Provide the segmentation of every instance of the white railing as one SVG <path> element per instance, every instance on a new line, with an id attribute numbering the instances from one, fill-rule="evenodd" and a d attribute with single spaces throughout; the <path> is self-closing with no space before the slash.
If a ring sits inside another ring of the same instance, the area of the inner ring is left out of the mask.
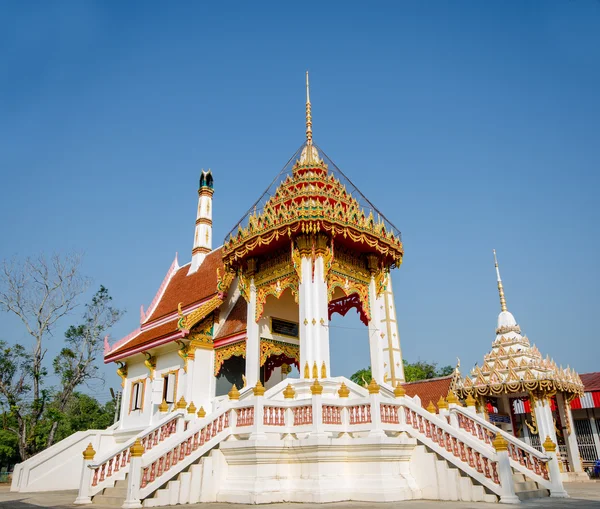
<path id="1" fill-rule="evenodd" d="M 511 467 L 529 477 L 545 488 L 552 489 L 548 467 L 550 457 L 490 423 L 476 414 L 463 408 L 454 405 L 450 410 L 450 414 L 454 414 L 457 419 L 458 426 L 491 448 L 494 437 L 499 433 L 508 443 L 508 451 Z"/>
<path id="2" fill-rule="evenodd" d="M 404 431 L 500 497 L 502 502 L 517 503 L 511 467 L 523 472 L 558 496 L 564 492 L 558 471 L 549 463 L 556 456 L 542 454 L 480 418 L 454 405 L 440 415 L 428 412 L 409 397 L 392 398 L 384 393 L 357 395 L 343 399 L 334 394 L 309 394 L 305 391 L 296 399 L 269 399 L 277 396 L 278 392 L 270 392 L 270 397 L 247 395 L 241 400 L 223 400 L 215 411 L 203 418 L 198 418 L 196 414 L 174 414 L 150 430 L 140 435 L 114 453 L 91 465 L 94 475 L 91 484 L 95 490 L 112 475 L 129 465 L 127 496 L 124 507 L 134 507 L 207 453 L 232 434 L 252 439 L 270 437 L 278 440 L 289 434 L 336 437 L 346 432 L 354 436 L 395 436 Z M 128 449 L 137 438 L 145 446 L 141 453 L 133 454 Z M 491 441 L 498 434 L 508 442 L 507 447 L 499 447 Z M 80 496 L 81 503 L 86 503 L 86 498 Z M 182 425 L 176 425 L 182 416 Z"/>
<path id="3" fill-rule="evenodd" d="M 184 410 L 180 410 L 175 413 L 170 414 L 162 419 L 156 424 L 140 433 L 123 444 L 115 451 L 114 450 L 90 462 L 87 466 L 92 472 L 88 489 L 89 497 L 93 496 L 105 488 L 113 485 L 117 480 L 121 480 L 125 478 L 125 474 L 128 472 L 131 459 L 131 454 L 130 449 L 136 440 L 140 440 L 146 451 L 150 451 L 157 446 L 177 433 L 177 427 L 179 422 L 183 422 Z"/>

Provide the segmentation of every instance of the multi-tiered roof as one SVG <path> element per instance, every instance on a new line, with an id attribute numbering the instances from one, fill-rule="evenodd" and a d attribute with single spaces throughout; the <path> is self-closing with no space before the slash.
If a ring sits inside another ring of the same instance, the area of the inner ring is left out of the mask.
<path id="1" fill-rule="evenodd" d="M 573 396 L 583 394 L 583 384 L 579 376 L 572 368 L 559 366 L 548 356 L 543 357 L 536 345 L 531 346 L 529 339 L 523 335 L 513 315 L 508 311 L 497 260 L 495 262 L 501 307 L 496 330 L 496 338 L 492 345 L 492 350 L 484 356 L 483 366 L 477 366 L 458 384 L 463 395 L 470 394 L 475 396 L 498 395 L 505 393 L 524 393 L 539 391 L 545 393 L 562 392 Z"/>
<path id="2" fill-rule="evenodd" d="M 312 120 L 310 99 L 307 86 L 307 141 L 294 155 L 265 192 L 226 237 L 223 246 L 223 259 L 226 266 L 237 266 L 245 257 L 253 257 L 274 249 L 289 242 L 290 237 L 303 233 L 327 233 L 360 252 L 374 252 L 380 256 L 382 264 L 387 267 L 399 266 L 402 260 L 403 252 L 400 232 L 373 206 L 341 171 L 312 141 Z"/>

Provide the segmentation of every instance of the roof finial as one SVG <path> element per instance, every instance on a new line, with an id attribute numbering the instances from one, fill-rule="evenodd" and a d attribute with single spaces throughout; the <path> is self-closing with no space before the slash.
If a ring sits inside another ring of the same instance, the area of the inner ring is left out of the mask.
<path id="1" fill-rule="evenodd" d="M 501 309 L 502 313 L 507 311 L 507 307 L 501 278 L 498 264 L 495 249 L 493 250 L 494 256 L 495 265 L 497 276 L 497 282 L 500 299 Z"/>
<path id="2" fill-rule="evenodd" d="M 311 107 L 310 99 L 309 78 L 309 74 L 306 70 L 306 133 L 307 145 L 312 145 L 312 128 Z"/>

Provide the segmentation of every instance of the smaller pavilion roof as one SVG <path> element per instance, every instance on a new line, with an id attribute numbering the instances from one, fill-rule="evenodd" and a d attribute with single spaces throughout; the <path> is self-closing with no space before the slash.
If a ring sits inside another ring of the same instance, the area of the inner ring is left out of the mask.
<path id="1" fill-rule="evenodd" d="M 600 391 L 600 372 L 594 372 L 590 373 L 580 374 L 580 377 L 584 385 L 584 391 L 589 392 Z"/>
<path id="2" fill-rule="evenodd" d="M 232 336 L 245 332 L 247 328 L 247 303 L 244 298 L 240 296 L 231 310 L 225 321 L 216 334 L 214 341 L 224 340 Z"/>

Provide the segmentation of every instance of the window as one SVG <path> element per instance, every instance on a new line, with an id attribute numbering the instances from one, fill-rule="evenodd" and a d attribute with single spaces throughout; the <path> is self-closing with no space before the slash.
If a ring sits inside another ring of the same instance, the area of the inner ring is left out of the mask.
<path id="1" fill-rule="evenodd" d="M 271 318 L 271 332 L 275 334 L 292 337 L 298 337 L 299 328 L 298 323 L 280 319 L 278 318 Z"/>
<path id="2" fill-rule="evenodd" d="M 143 410 L 143 403 L 144 395 L 145 381 L 141 380 L 133 383 L 132 386 L 131 396 L 130 403 L 130 411 Z"/>
<path id="3" fill-rule="evenodd" d="M 162 400 L 168 403 L 174 403 L 176 395 L 177 379 L 176 372 L 170 372 L 163 375 L 163 383 Z"/>

